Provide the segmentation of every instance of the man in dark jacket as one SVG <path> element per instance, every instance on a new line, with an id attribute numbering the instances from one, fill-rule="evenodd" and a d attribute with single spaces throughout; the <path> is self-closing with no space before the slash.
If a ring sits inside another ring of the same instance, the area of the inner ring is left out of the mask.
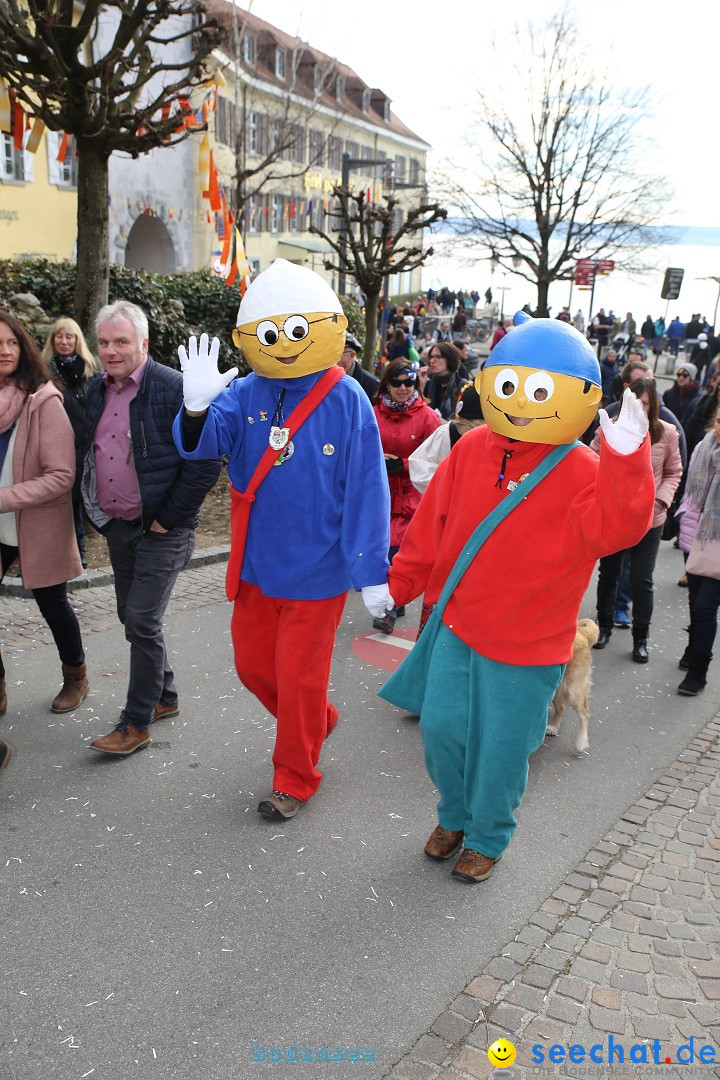
<path id="1" fill-rule="evenodd" d="M 357 355 L 362 352 L 362 347 L 357 339 L 351 332 L 346 331 L 345 340 L 345 347 L 338 363 L 345 373 L 359 383 L 371 402 L 374 402 L 376 392 L 379 386 L 379 380 L 369 372 L 365 370 L 357 360 Z"/>
<path id="2" fill-rule="evenodd" d="M 162 632 L 163 618 L 176 578 L 192 555 L 200 505 L 219 477 L 221 461 L 190 462 L 180 457 L 172 438 L 172 423 L 183 401 L 182 375 L 155 362 L 148 355 L 148 322 L 142 310 L 133 304 L 122 301 L 103 307 L 96 318 L 98 352 L 106 373 L 90 383 L 83 432 L 83 498 L 88 519 L 106 538 L 114 574 L 117 608 L 130 648 L 130 675 L 125 707 L 113 732 L 90 742 L 91 750 L 125 756 L 150 742 L 148 727 L 156 719 L 178 715 L 178 698 Z"/>

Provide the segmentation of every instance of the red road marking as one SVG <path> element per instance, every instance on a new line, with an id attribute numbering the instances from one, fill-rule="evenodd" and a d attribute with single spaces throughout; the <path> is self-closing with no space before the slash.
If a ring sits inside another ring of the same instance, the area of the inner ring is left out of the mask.
<path id="1" fill-rule="evenodd" d="M 386 635 L 375 630 L 357 637 L 352 641 L 352 650 L 360 660 L 387 671 L 394 671 L 408 654 L 409 648 L 415 640 L 417 635 L 417 627 L 396 627 L 392 635 Z"/>

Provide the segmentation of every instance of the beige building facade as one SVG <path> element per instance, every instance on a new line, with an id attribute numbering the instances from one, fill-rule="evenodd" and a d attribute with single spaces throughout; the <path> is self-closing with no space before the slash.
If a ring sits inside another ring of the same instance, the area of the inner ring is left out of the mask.
<path id="1" fill-rule="evenodd" d="M 210 0 L 209 9 L 228 29 L 228 46 L 214 57 L 224 81 L 218 93 L 211 140 L 215 162 L 230 205 L 243 208 L 239 223 L 249 263 L 257 272 L 279 256 L 317 270 L 338 287 L 337 277 L 322 266 L 329 249 L 325 241 L 310 232 L 311 224 L 330 233 L 337 225 L 332 216 L 334 186 L 343 179 L 343 154 L 355 162 L 349 173 L 350 184 L 378 202 L 392 191 L 404 206 L 416 205 L 423 197 L 428 144 L 410 130 L 393 114 L 390 101 L 384 91 L 369 86 L 349 67 L 242 10 L 218 0 Z M 396 276 L 390 286 L 392 294 L 420 290 L 420 270 Z M 205 247 L 212 237 L 198 235 L 197 263 L 207 265 L 212 253 Z M 351 279 L 347 279 L 347 293 L 355 290 Z"/>

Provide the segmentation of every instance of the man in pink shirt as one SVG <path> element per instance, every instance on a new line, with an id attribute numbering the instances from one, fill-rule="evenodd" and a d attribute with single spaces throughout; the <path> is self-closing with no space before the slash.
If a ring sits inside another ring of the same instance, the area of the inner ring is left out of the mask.
<path id="1" fill-rule="evenodd" d="M 91 750 L 125 756 L 150 742 L 148 727 L 156 719 L 178 715 L 178 695 L 167 656 L 162 630 L 163 617 L 177 576 L 193 554 L 199 509 L 207 492 L 214 486 L 220 471 L 221 461 L 186 461 L 180 457 L 172 437 L 172 423 L 184 400 L 180 373 L 155 362 L 148 355 L 148 324 L 144 312 L 134 304 L 121 301 L 101 308 L 96 320 L 98 352 L 106 373 L 90 383 L 84 426 L 83 498 L 89 521 L 106 537 L 114 575 L 118 614 L 130 646 L 130 675 L 126 703 L 114 731 L 91 742 Z"/>

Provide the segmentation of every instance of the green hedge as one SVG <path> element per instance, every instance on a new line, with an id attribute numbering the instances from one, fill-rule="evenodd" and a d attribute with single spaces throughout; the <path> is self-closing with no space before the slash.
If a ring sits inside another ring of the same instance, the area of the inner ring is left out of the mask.
<path id="1" fill-rule="evenodd" d="M 247 371 L 242 355 L 233 345 L 231 335 L 235 326 L 240 297 L 238 287 L 229 288 L 209 270 L 169 275 L 110 266 L 109 300 L 127 300 L 140 306 L 148 316 L 150 352 L 154 359 L 174 368 L 178 368 L 177 349 L 190 335 L 205 332 L 220 339 L 220 368 L 224 370 L 235 365 Z M 33 293 L 48 316 L 53 320 L 63 315 L 74 317 L 73 304 L 75 281 L 75 263 L 44 260 L 10 261 L 0 259 L 0 306 L 12 310 L 10 298 L 13 293 Z M 344 299 L 343 304 L 352 331 L 361 338 L 364 334 L 364 320 L 359 308 L 352 300 Z M 181 301 L 184 311 L 183 319 L 171 301 Z"/>

